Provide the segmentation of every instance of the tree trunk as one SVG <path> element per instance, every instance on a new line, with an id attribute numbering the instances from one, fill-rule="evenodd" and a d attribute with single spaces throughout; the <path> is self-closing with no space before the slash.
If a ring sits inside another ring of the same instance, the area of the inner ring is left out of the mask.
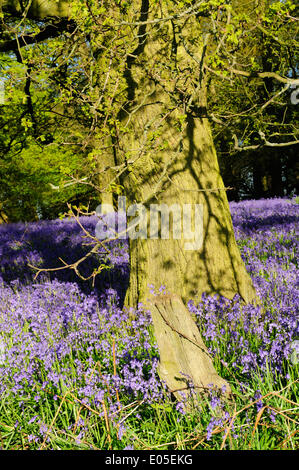
<path id="1" fill-rule="evenodd" d="M 166 383 L 170 391 L 178 398 L 182 398 L 182 393 L 188 395 L 194 386 L 196 393 L 202 393 L 206 391 L 209 385 L 220 388 L 225 387 L 224 392 L 230 394 L 230 387 L 228 383 L 218 375 L 213 365 L 212 359 L 203 341 L 196 325 L 180 296 L 175 294 L 158 296 L 149 304 L 153 322 L 155 335 L 159 350 L 160 356 L 158 369 L 160 378 Z"/>
<path id="2" fill-rule="evenodd" d="M 141 302 L 151 310 L 155 335 L 160 351 L 160 375 L 171 390 L 180 390 L 187 377 L 196 387 L 205 388 L 210 384 L 229 389 L 229 385 L 216 372 L 195 324 L 185 305 L 189 299 L 201 298 L 202 293 L 222 295 L 230 299 L 238 293 L 246 303 L 252 301 L 256 295 L 250 278 L 247 273 L 235 240 L 228 202 L 219 167 L 208 120 L 205 116 L 206 89 L 202 82 L 197 108 L 204 111 L 197 117 L 185 111 L 182 106 L 172 107 L 171 98 L 161 85 L 146 75 L 143 70 L 151 70 L 159 60 L 159 50 L 163 49 L 158 39 L 139 44 L 132 56 L 138 56 L 137 60 L 130 60 L 126 74 L 131 105 L 122 117 L 123 124 L 130 130 L 123 136 L 121 147 L 129 150 L 130 159 L 134 161 L 122 181 L 129 203 L 142 203 L 148 211 L 150 204 L 165 204 L 169 209 L 174 203 L 183 212 L 189 203 L 194 210 L 196 205 L 203 208 L 203 228 L 197 227 L 199 248 L 189 249 L 190 238 L 183 232 L 180 239 L 163 239 L 159 236 L 154 239 L 130 238 L 130 282 L 125 304 L 135 307 Z M 166 287 L 166 295 L 152 295 L 150 285 L 157 290 L 162 286 Z M 139 37 L 144 37 L 145 31 L 139 31 Z M 149 219 L 146 233 L 149 235 Z M 184 113 L 186 117 L 184 124 L 182 117 Z M 124 159 L 119 157 L 119 165 Z M 170 231 L 174 224 L 172 219 Z"/>
<path id="3" fill-rule="evenodd" d="M 169 118 L 163 133 L 169 140 L 170 149 L 153 156 L 146 154 L 137 161 L 134 168 L 124 180 L 125 193 L 131 201 L 165 204 L 169 207 L 173 204 L 177 204 L 183 209 L 184 204 L 201 204 L 203 208 L 203 220 L 202 243 L 200 249 L 187 251 L 185 244 L 190 241 L 185 238 L 177 239 L 130 239 L 130 283 L 126 299 L 126 304 L 135 307 L 140 301 L 150 308 L 152 314 L 155 334 L 160 350 L 160 372 L 170 389 L 181 388 L 182 371 L 188 375 L 197 387 L 205 387 L 211 383 L 219 386 L 228 385 L 217 375 L 207 354 L 195 324 L 183 303 L 195 298 L 200 299 L 202 293 L 219 294 L 229 298 L 238 293 L 246 303 L 255 299 L 255 292 L 250 278 L 247 273 L 235 240 L 228 203 L 220 173 L 207 119 L 189 117 L 185 131 L 182 148 L 180 148 L 179 135 L 174 124 Z M 160 112 L 159 105 L 145 107 L 135 119 L 135 132 L 139 128 L 141 135 L 148 119 Z M 151 284 L 158 290 L 162 284 L 169 296 L 152 296 L 151 291 Z M 164 169 L 173 158 L 166 177 L 161 179 Z M 195 339 L 201 346 L 202 350 L 189 341 L 186 337 Z M 140 145 L 140 136 L 136 135 L 131 145 Z M 152 196 L 153 188 L 157 187 L 161 190 Z"/>
<path id="4" fill-rule="evenodd" d="M 2 210 L 2 205 L 0 202 L 0 224 L 5 223 L 9 223 L 9 221 L 8 217 L 5 212 L 5 211 Z"/>
<path id="5" fill-rule="evenodd" d="M 170 205 L 177 204 L 183 209 L 184 204 L 203 205 L 203 242 L 199 250 L 186 250 L 185 245 L 188 240 L 182 236 L 181 240 L 171 239 L 144 239 L 130 240 L 132 278 L 128 295 L 128 304 L 135 305 L 149 296 L 149 283 L 158 288 L 163 284 L 169 292 L 180 292 L 184 302 L 191 298 L 200 297 L 203 292 L 210 294 L 219 294 L 229 298 L 238 293 L 245 302 L 250 302 L 255 295 L 252 283 L 247 273 L 236 243 L 226 194 L 220 173 L 207 119 L 189 117 L 186 126 L 182 149 L 178 151 L 180 135 L 170 120 L 163 132 L 164 139 L 167 134 L 170 148 L 153 158 L 146 155 L 138 161 L 123 183 L 130 201 L 153 203 Z M 151 107 L 147 105 L 140 128 L 144 129 L 146 113 L 150 112 Z M 162 172 L 173 157 L 172 162 L 163 179 Z M 153 188 L 158 186 L 158 192 L 154 193 Z M 138 139 L 134 143 L 138 146 Z"/>

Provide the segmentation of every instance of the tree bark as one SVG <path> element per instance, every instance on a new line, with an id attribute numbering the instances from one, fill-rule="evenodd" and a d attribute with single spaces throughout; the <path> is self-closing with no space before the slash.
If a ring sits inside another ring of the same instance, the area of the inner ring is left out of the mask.
<path id="1" fill-rule="evenodd" d="M 169 239 L 130 240 L 132 278 L 128 295 L 128 304 L 136 304 L 149 296 L 148 282 L 158 288 L 164 284 L 169 292 L 180 292 L 184 301 L 200 296 L 204 291 L 208 294 L 219 294 L 231 298 L 238 293 L 246 303 L 254 299 L 255 293 L 250 279 L 247 273 L 235 240 L 228 202 L 220 172 L 207 119 L 188 116 L 182 148 L 178 149 L 180 144 L 175 122 L 170 119 L 163 130 L 163 139 L 167 136 L 170 147 L 167 151 L 156 154 L 154 158 L 148 155 L 141 157 L 123 183 L 130 201 L 148 201 L 147 206 L 152 203 L 172 205 L 177 204 L 183 209 L 184 204 L 203 205 L 203 241 L 201 249 L 187 251 L 184 246 L 188 240 L 183 237 L 179 240 Z M 146 114 L 152 111 L 159 114 L 159 109 L 153 110 L 150 105 L 143 109 L 141 120 L 137 126 L 137 119 L 135 115 L 135 132 L 139 127 L 141 134 L 146 122 Z M 172 158 L 171 166 L 167 169 L 167 176 L 162 177 L 163 171 Z M 138 145 L 139 140 L 136 135 L 131 145 Z M 157 193 L 153 194 L 153 188 L 159 186 Z"/>

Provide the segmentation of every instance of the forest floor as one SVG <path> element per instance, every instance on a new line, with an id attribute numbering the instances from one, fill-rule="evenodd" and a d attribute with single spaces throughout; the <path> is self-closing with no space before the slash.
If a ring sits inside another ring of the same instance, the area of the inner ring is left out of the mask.
<path id="1" fill-rule="evenodd" d="M 298 360 L 299 354 L 298 297 L 298 226 L 299 206 L 295 200 L 271 199 L 230 203 L 236 237 L 244 260 L 261 300 L 261 305 L 242 305 L 238 296 L 231 300 L 206 295 L 187 304 L 195 319 L 220 375 L 230 382 L 232 390 L 232 400 L 224 399 L 220 392 L 212 389 L 200 398 L 194 394 L 192 406 L 185 410 L 183 393 L 181 401 L 174 401 L 157 374 L 159 354 L 153 334 L 150 313 L 141 306 L 133 314 L 121 306 L 129 274 L 127 241 L 112 242 L 109 255 L 97 254 L 86 259 L 80 268 L 81 275 L 88 276 L 100 263 L 108 267 L 98 277 L 94 287 L 76 277 L 73 270 L 43 272 L 34 280 L 34 270 L 27 265 L 50 268 L 61 266 L 60 257 L 68 264 L 85 255 L 89 247 L 80 226 L 73 220 L 60 220 L 0 225 L 0 448 L 5 449 L 102 449 L 169 450 L 180 449 L 217 450 L 222 449 L 255 450 L 294 449 L 298 446 L 299 407 L 298 402 Z M 83 217 L 79 220 L 93 235 L 96 219 Z"/>

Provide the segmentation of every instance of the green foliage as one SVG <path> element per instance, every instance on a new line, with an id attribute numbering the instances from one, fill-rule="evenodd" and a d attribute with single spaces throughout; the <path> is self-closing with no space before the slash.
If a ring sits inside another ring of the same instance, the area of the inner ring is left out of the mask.
<path id="1" fill-rule="evenodd" d="M 1 210 L 10 221 L 25 220 L 34 220 L 39 217 L 48 218 L 54 218 L 66 210 L 66 201 L 88 201 L 94 197 L 90 187 L 74 184 L 74 179 L 80 180 L 88 171 L 92 176 L 95 166 L 95 162 L 87 159 L 86 152 L 78 151 L 78 142 L 84 137 L 79 125 L 74 122 L 71 127 L 72 141 L 67 145 L 63 144 L 69 137 L 68 125 L 71 119 L 67 114 L 63 117 L 64 111 L 61 105 L 61 98 L 49 82 L 49 76 L 46 69 L 34 70 L 28 78 L 29 63 L 38 59 L 33 47 L 23 51 L 23 63 L 18 62 L 12 55 L 2 55 L 1 60 L 1 73 L 5 81 L 5 101 L 0 118 L 0 127 L 2 131 L 0 135 L 0 190 Z M 57 41 L 47 47 L 43 46 L 40 51 L 39 61 L 42 60 L 43 51 L 52 54 L 51 48 L 57 47 Z M 78 72 L 74 70 L 71 74 L 73 80 L 78 79 Z"/>
<path id="2" fill-rule="evenodd" d="M 75 185 L 69 187 L 63 188 L 63 186 L 68 179 L 68 175 L 76 174 L 82 167 L 82 161 L 79 155 L 74 155 L 69 151 L 60 152 L 62 151 L 54 145 L 50 145 L 45 147 L 41 147 L 33 142 L 16 156 L 11 159 L 3 170 L 5 171 L 3 179 L 7 189 L 8 203 L 4 206 L 4 210 L 15 220 L 28 220 L 28 214 L 26 212 L 26 207 L 30 207 L 35 208 L 37 216 L 42 216 L 46 217 L 57 216 L 59 211 L 66 209 L 66 202 L 71 200 L 78 196 L 78 189 Z M 84 191 L 81 190 L 80 196 L 84 199 Z M 8 176 L 12 177 L 10 182 Z"/>
<path id="3" fill-rule="evenodd" d="M 190 113 L 195 117 L 207 116 L 211 121 L 216 145 L 226 185 L 237 187 L 236 194 L 259 190 L 245 175 L 253 174 L 255 166 L 264 167 L 263 174 L 258 177 L 260 188 L 264 177 L 270 186 L 270 158 L 266 152 L 259 153 L 259 149 L 266 149 L 261 134 L 272 143 L 284 143 L 298 139 L 298 108 L 290 103 L 290 87 L 281 93 L 284 84 L 271 77 L 260 77 L 263 72 L 273 73 L 281 77 L 295 77 L 298 66 L 298 40 L 293 1 L 259 1 L 249 4 L 245 1 L 208 0 L 203 2 L 168 0 L 151 2 L 151 13 L 140 12 L 140 2 L 76 0 L 71 3 L 71 15 L 77 26 L 74 33 L 63 29 L 59 38 L 51 38 L 30 46 L 22 47 L 17 60 L 12 53 L 3 54 L 0 61 L 6 87 L 6 102 L 0 139 L 0 150 L 5 160 L 29 147 L 35 152 L 35 144 L 44 148 L 53 143 L 60 151 L 62 162 L 67 142 L 76 161 L 84 158 L 84 165 L 70 168 L 73 176 L 88 176 L 88 182 L 98 185 L 98 189 L 109 188 L 109 179 L 115 180 L 116 172 L 102 173 L 103 167 L 113 166 L 115 155 L 120 159 L 131 153 L 131 148 L 124 148 L 120 142 L 134 134 L 134 100 L 138 94 L 146 97 L 153 93 L 149 83 L 157 90 L 163 90 L 168 112 L 179 111 L 173 124 L 178 134 L 183 134 L 185 127 L 184 116 Z M 32 35 L 42 32 L 49 21 L 38 22 L 24 18 L 20 24 L 10 15 L 3 14 L 4 24 L 0 42 L 16 37 L 11 32 L 13 26 L 20 35 L 24 29 Z M 159 122 L 165 118 L 158 115 L 150 130 L 144 129 L 144 152 L 149 155 L 169 146 L 169 142 L 163 142 Z M 295 180 L 293 147 L 283 147 L 286 164 L 292 171 L 285 176 L 291 189 Z M 240 147 L 254 147 L 251 153 L 237 153 L 234 136 L 238 139 Z M 271 147 L 270 151 L 278 156 L 281 151 Z M 147 49 L 150 43 L 153 47 L 153 58 Z M 83 189 L 76 185 L 79 198 Z M 70 172 L 61 172 L 62 179 Z M 89 176 L 96 172 L 100 177 Z M 6 167 L 2 165 L 2 176 Z"/>

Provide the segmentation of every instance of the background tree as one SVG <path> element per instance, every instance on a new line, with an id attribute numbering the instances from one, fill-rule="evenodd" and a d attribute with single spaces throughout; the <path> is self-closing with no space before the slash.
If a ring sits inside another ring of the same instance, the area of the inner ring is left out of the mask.
<path id="1" fill-rule="evenodd" d="M 226 185 L 235 188 L 227 193 L 230 199 L 270 197 L 286 195 L 298 190 L 298 177 L 296 180 L 296 155 L 298 151 L 298 107 L 295 100 L 296 86 L 276 79 L 275 73 L 282 77 L 290 77 L 295 80 L 298 74 L 298 32 L 295 13 L 286 13 L 278 2 L 249 2 L 245 1 L 233 4 L 234 14 L 223 18 L 222 27 L 217 31 L 215 43 L 218 63 L 222 64 L 224 70 L 218 72 L 214 70 L 210 79 L 210 87 L 209 114 L 211 118 L 214 138 L 222 174 Z M 255 72 L 263 72 L 263 78 L 258 76 L 248 81 L 248 70 Z M 287 8 L 292 7 L 290 2 Z"/>
<path id="2" fill-rule="evenodd" d="M 244 62 L 238 55 L 238 47 L 250 42 L 261 15 L 271 15 L 275 9 L 281 25 L 293 27 L 292 6 L 291 2 L 262 4 L 262 14 L 256 1 L 256 7 L 246 12 L 239 10 L 234 2 L 208 1 L 167 1 L 99 2 L 91 0 L 47 2 L 0 2 L 4 13 L 3 36 L 0 51 L 14 51 L 23 57 L 22 62 L 31 72 L 43 70 L 47 81 L 54 87 L 60 107 L 71 110 L 72 124 L 59 124 L 73 135 L 73 129 L 79 127 L 84 130 L 79 140 L 73 140 L 73 151 L 78 152 L 77 144 L 81 142 L 81 151 L 87 153 L 96 166 L 90 183 L 93 188 L 95 174 L 102 201 L 111 201 L 114 187 L 122 188 L 129 202 L 143 203 L 147 208 L 150 203 L 177 204 L 182 208 L 184 204 L 203 204 L 203 247 L 197 251 L 185 251 L 185 244 L 189 240 L 141 239 L 130 239 L 130 284 L 125 303 L 134 306 L 142 301 L 151 309 L 156 337 L 160 351 L 160 373 L 173 391 L 190 379 L 199 389 L 211 383 L 220 386 L 229 385 L 218 376 L 197 329 L 184 303 L 191 298 L 200 297 L 203 292 L 223 295 L 230 298 L 238 293 L 246 303 L 255 300 L 255 292 L 240 255 L 235 239 L 224 185 L 220 173 L 210 125 L 209 104 L 211 76 L 221 76 L 233 82 L 235 76 L 243 77 L 251 83 L 252 99 L 256 99 L 255 85 L 270 78 L 284 84 L 299 83 L 280 70 L 264 71 L 256 61 Z M 150 285 L 166 287 L 167 295 L 152 295 Z M 262 127 L 255 131 L 266 146 L 268 141 Z M 250 145 L 238 136 L 234 146 Z M 272 35 L 272 19 L 265 24 Z M 56 143 L 62 145 L 65 137 L 56 137 Z M 292 131 L 292 143 L 297 138 Z"/>
<path id="3" fill-rule="evenodd" d="M 81 141 L 84 136 L 84 129 L 80 123 L 80 115 L 70 106 L 63 106 L 60 102 L 60 95 L 48 79 L 42 64 L 46 61 L 46 66 L 53 65 L 47 55 L 51 53 L 46 43 L 38 49 L 39 55 L 32 59 L 32 50 L 24 48 L 3 56 L 0 63 L 5 90 L 4 102 L 1 107 L 0 124 L 2 131 L 0 135 L 0 172 L 2 209 L 9 221 L 28 220 L 35 220 L 39 217 L 44 218 L 56 218 L 61 212 L 65 212 L 66 202 L 79 202 L 87 204 L 95 198 L 95 192 L 90 186 L 74 184 L 86 177 L 86 172 L 92 174 L 94 167 L 93 159 L 88 158 L 88 149 L 81 150 Z M 67 78 L 67 66 L 58 75 Z M 71 175 L 74 179 L 73 184 L 69 182 Z M 66 179 L 69 183 L 64 186 Z M 71 133 L 69 125 L 71 121 Z"/>

